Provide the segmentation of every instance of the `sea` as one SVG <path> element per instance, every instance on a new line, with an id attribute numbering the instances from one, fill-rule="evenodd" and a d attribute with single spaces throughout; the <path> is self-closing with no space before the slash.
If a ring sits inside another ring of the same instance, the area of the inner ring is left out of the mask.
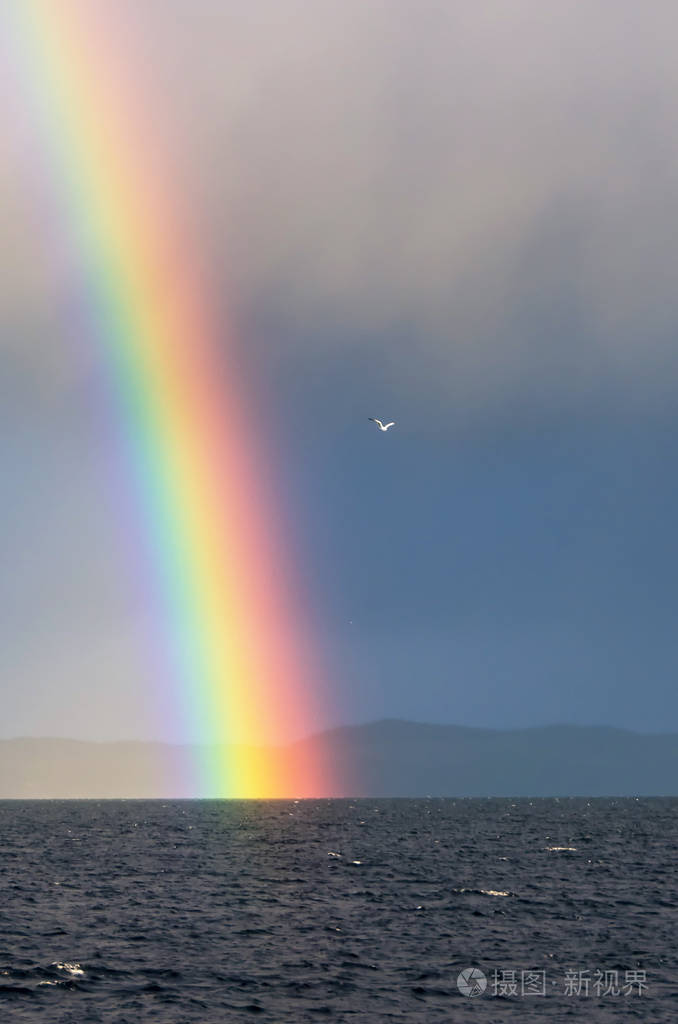
<path id="1" fill-rule="evenodd" d="M 193 1024 L 233 1022 L 427 1022 L 584 1021 L 678 1022 L 678 799 L 429 799 L 276 801 L 0 801 L 0 1021 L 58 1024 Z"/>

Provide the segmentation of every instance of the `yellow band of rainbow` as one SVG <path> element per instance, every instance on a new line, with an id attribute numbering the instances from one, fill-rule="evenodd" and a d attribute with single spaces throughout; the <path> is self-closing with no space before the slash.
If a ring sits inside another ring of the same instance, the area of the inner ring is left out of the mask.
<path id="1" fill-rule="evenodd" d="M 312 733 L 317 725 L 313 708 L 318 683 L 284 544 L 276 532 L 271 498 L 266 489 L 253 416 L 246 407 L 232 361 L 233 340 L 220 321 L 213 291 L 201 269 L 201 246 L 187 228 L 186 202 L 166 158 L 152 145 L 152 122 L 144 104 L 143 80 L 124 52 L 123 5 L 73 0 L 10 0 L 11 37 L 31 99 L 54 193 L 59 199 L 68 246 L 74 249 L 89 313 L 84 323 L 84 343 L 94 349 L 114 405 L 151 572 L 175 690 L 167 680 L 168 699 L 180 704 L 188 736 L 200 738 L 210 753 L 198 768 L 195 796 L 262 797 L 322 795 L 330 790 L 318 751 L 294 756 L 270 744 Z M 162 694 L 165 680 L 157 680 L 157 694 Z"/>

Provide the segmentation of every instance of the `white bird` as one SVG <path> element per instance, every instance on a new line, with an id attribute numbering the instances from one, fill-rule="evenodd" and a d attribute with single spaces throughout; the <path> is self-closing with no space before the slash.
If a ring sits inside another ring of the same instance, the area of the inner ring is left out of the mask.
<path id="1" fill-rule="evenodd" d="M 381 420 L 376 418 L 368 417 L 369 420 L 376 423 L 381 431 L 386 431 L 392 426 L 396 424 L 393 421 L 386 424 L 383 424 Z"/>

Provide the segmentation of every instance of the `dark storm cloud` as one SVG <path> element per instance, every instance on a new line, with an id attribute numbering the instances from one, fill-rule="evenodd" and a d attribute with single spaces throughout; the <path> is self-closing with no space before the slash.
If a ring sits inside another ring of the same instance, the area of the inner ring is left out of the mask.
<path id="1" fill-rule="evenodd" d="M 578 5 L 521 0 L 511 4 L 293 0 L 255 3 L 127 4 L 134 43 L 131 56 L 141 64 L 149 102 L 188 186 L 215 268 L 239 313 L 265 309 L 287 338 L 279 359 L 292 358 L 291 337 L 306 357 L 374 350 L 386 353 L 394 383 L 413 379 L 423 396 L 441 386 L 466 404 L 482 407 L 541 387 L 557 401 L 598 395 L 601 387 L 644 402 L 664 392 L 677 371 L 671 344 L 676 308 L 672 273 L 678 253 L 671 221 L 678 198 L 678 134 L 674 106 L 678 78 L 672 45 L 678 20 L 674 4 L 591 3 L 584 14 Z M 46 299 L 60 287 L 31 211 L 37 178 L 18 173 L 28 148 L 25 125 L 10 129 L 10 159 L 2 187 L 10 209 L 13 246 L 5 249 L 4 298 L 26 318 L 26 293 Z"/>

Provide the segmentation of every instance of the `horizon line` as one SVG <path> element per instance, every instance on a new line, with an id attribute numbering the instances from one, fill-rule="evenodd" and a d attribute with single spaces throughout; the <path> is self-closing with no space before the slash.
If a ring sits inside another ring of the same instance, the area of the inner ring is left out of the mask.
<path id="1" fill-rule="evenodd" d="M 196 740 L 187 741 L 151 738 L 129 738 L 103 739 L 48 735 L 30 735 L 0 736 L 0 743 L 21 742 L 63 742 L 98 745 L 150 745 L 182 748 L 197 747 L 224 747 L 254 749 L 284 749 L 344 730 L 357 730 L 382 725 L 402 725 L 436 729 L 452 729 L 469 732 L 510 733 L 558 729 L 611 731 L 641 736 L 669 736 L 678 735 L 678 725 L 673 729 L 658 731 L 646 731 L 601 723 L 552 722 L 536 725 L 501 727 L 491 726 L 464 725 L 453 722 L 434 722 L 393 717 L 388 717 L 355 723 L 344 723 L 326 728 L 294 740 L 269 744 L 259 743 L 218 743 L 206 744 Z"/>

